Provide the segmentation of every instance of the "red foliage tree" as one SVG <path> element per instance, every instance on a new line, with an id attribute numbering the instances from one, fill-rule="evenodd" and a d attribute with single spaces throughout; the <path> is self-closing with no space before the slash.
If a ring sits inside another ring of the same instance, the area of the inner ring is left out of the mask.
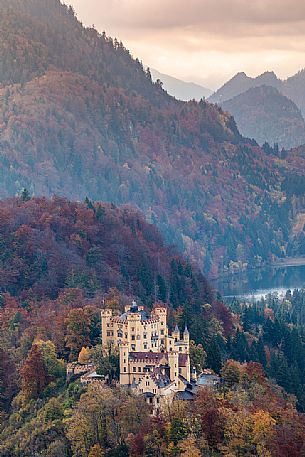
<path id="1" fill-rule="evenodd" d="M 26 360 L 24 365 L 20 372 L 21 376 L 22 390 L 24 394 L 28 398 L 38 398 L 48 384 L 49 381 L 48 376 L 47 369 L 44 362 L 43 357 L 38 347 L 34 344 L 31 349 Z"/>

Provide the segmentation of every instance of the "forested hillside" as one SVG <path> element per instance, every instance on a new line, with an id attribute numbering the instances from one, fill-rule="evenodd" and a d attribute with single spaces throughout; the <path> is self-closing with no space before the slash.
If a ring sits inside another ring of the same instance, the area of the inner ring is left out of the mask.
<path id="1" fill-rule="evenodd" d="M 147 223 L 141 214 L 129 206 L 118 208 L 108 204 L 93 204 L 88 199 L 86 204 L 73 203 L 58 197 L 48 200 L 43 198 L 30 199 L 24 191 L 23 197 L 0 201 L 1 265 L 1 283 L 2 301 L 10 295 L 27 300 L 55 299 L 63 287 L 83 288 L 89 296 L 94 295 L 97 290 L 108 290 L 113 287 L 120 289 L 122 293 L 135 295 L 149 306 L 155 300 L 170 301 L 173 305 L 190 300 L 194 302 L 213 301 L 212 293 L 206 281 L 199 271 L 181 258 L 175 249 L 165 245 L 160 234 L 154 226 Z"/>
<path id="2" fill-rule="evenodd" d="M 244 136 L 255 139 L 261 146 L 266 142 L 272 145 L 276 143 L 281 148 L 289 149 L 305 144 L 305 123 L 300 111 L 294 103 L 278 91 L 275 87 L 267 86 L 257 86 L 221 104 L 222 108 L 233 115 L 240 131 Z"/>
<path id="3" fill-rule="evenodd" d="M 145 72 L 139 61 L 133 59 L 121 43 L 91 29 L 85 29 L 76 19 L 72 10 L 60 4 L 58 0 L 0 1 L 0 54 L 2 86 L 0 90 L 0 197 L 16 196 L 25 186 L 33 195 L 61 195 L 82 201 L 86 197 L 121 204 L 132 204 L 140 208 L 148 219 L 157 225 L 167 240 L 175 244 L 197 262 L 202 269 L 216 273 L 224 268 L 241 268 L 286 255 L 293 222 L 293 195 L 281 189 L 286 177 L 287 163 L 274 154 L 258 147 L 256 143 L 241 137 L 231 116 L 207 102 L 178 102 L 164 92 L 160 85 L 152 82 L 150 72 Z M 292 182 L 294 172 L 289 171 Z"/>
<path id="4" fill-rule="evenodd" d="M 216 298 L 199 270 L 186 261 L 172 248 L 166 247 L 155 227 L 148 224 L 138 212 L 128 207 L 117 208 L 110 204 L 86 202 L 73 203 L 58 197 L 51 199 L 31 198 L 25 190 L 21 196 L 0 202 L 1 285 L 0 304 L 0 457 L 32 457 L 39 454 L 48 457 L 186 457 L 242 455 L 281 457 L 298 457 L 304 455 L 304 417 L 295 409 L 304 410 L 304 343 L 301 330 L 304 320 L 300 306 L 304 300 L 304 290 L 288 295 L 282 304 L 275 300 L 252 307 L 232 303 L 232 313 Z M 222 375 L 222 382 L 218 389 L 201 387 L 193 402 L 176 401 L 157 417 L 152 415 L 147 403 L 115 385 L 94 384 L 85 388 L 78 379 L 66 380 L 66 363 L 78 360 L 84 352 L 94 358 L 99 373 L 113 372 L 113 381 L 118 377 L 116 356 L 103 352 L 100 344 L 100 309 L 106 306 L 118 311 L 133 299 L 150 308 L 155 300 L 167 302 L 170 327 L 188 325 L 191 337 L 191 359 L 199 371 L 204 367 L 211 368 Z M 278 382 L 286 391 L 267 378 L 267 374 Z"/>

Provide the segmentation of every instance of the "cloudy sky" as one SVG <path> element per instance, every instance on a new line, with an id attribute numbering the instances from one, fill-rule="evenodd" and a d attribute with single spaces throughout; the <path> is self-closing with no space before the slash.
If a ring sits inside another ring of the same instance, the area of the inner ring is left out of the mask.
<path id="1" fill-rule="evenodd" d="M 305 0 L 124 0 L 64 0 L 73 6 L 79 19 L 86 25 L 94 24 L 97 29 L 121 40 L 132 53 L 134 57 L 139 57 L 145 65 L 176 77 L 202 83 L 214 90 L 237 71 L 245 71 L 250 77 L 272 69 L 282 78 L 286 78 L 305 66 Z"/>

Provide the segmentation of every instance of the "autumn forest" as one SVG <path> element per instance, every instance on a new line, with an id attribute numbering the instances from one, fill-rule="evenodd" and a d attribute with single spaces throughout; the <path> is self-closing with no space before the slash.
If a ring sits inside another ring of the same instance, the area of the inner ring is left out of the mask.
<path id="1" fill-rule="evenodd" d="M 160 81 L 153 82 L 151 74 L 117 39 L 83 26 L 73 9 L 56 0 L 0 0 L 0 457 L 249 457 L 305 457 L 305 290 L 288 290 L 283 298 L 272 294 L 252 303 L 234 298 L 225 301 L 206 277 L 242 270 L 305 254 L 304 195 L 305 178 L 304 146 L 290 150 L 265 143 L 261 148 L 256 141 L 242 136 L 232 115 L 204 99 L 182 102 L 167 94 Z M 159 413 L 119 384 L 119 353 L 101 345 L 101 309 L 108 308 L 118 315 L 134 300 L 150 311 L 157 302 L 167 307 L 169 329 L 188 327 L 190 338 L 190 360 L 197 372 L 215 376 L 218 385 L 201 385 L 192 401 L 175 400 Z M 67 366 L 93 364 L 102 383 L 83 384 L 78 376 L 67 377 Z"/>

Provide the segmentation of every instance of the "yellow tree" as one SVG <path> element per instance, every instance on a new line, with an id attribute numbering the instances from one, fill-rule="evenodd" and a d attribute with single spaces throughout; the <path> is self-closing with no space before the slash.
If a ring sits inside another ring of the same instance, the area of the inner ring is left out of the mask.
<path id="1" fill-rule="evenodd" d="M 270 452 L 267 450 L 266 446 L 270 441 L 274 435 L 275 431 L 275 426 L 276 422 L 267 411 L 260 410 L 253 415 L 253 442 L 256 446 L 257 451 L 257 455 L 261 457 L 267 457 L 271 456 Z"/>
<path id="2" fill-rule="evenodd" d="M 91 358 L 91 352 L 89 347 L 82 347 L 82 348 L 78 356 L 78 362 L 81 364 L 86 364 L 90 362 Z"/>
<path id="3" fill-rule="evenodd" d="M 180 442 L 178 447 L 180 452 L 179 456 L 184 457 L 201 457 L 202 454 L 197 446 L 194 436 L 190 436 Z"/>
<path id="4" fill-rule="evenodd" d="M 96 444 L 92 446 L 89 452 L 88 457 L 104 457 L 105 455 L 105 453 L 99 444 Z"/>
<path id="5" fill-rule="evenodd" d="M 230 411 L 227 418 L 224 434 L 225 438 L 225 444 L 222 448 L 223 455 L 226 457 L 240 457 L 246 455 L 252 455 L 253 445 L 253 418 L 250 413 L 244 411 L 240 411 L 236 412 Z"/>

